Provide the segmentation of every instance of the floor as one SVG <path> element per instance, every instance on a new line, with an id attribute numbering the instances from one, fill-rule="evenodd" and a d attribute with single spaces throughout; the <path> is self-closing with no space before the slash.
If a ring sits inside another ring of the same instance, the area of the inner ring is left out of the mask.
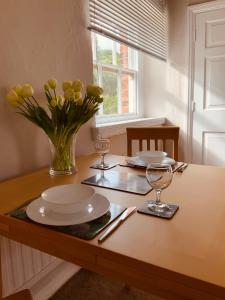
<path id="1" fill-rule="evenodd" d="M 140 290 L 133 288 L 128 289 L 124 287 L 124 284 L 113 281 L 107 278 L 86 270 L 82 269 L 72 277 L 55 295 L 50 298 L 50 300 L 98 300 L 163 300 L 163 299 L 144 292 Z"/>

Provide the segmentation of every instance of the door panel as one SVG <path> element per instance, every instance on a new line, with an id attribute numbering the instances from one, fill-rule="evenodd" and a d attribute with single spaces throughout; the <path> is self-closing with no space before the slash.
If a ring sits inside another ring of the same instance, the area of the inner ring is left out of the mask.
<path id="1" fill-rule="evenodd" d="M 224 161 L 224 157 L 221 153 L 221 149 L 225 149 L 225 132 L 204 132 L 203 135 L 203 163 L 209 165 L 216 165 L 220 166 L 223 165 Z"/>
<path id="2" fill-rule="evenodd" d="M 225 19 L 218 19 L 220 20 L 206 21 L 206 47 L 210 47 L 223 46 L 225 45 L 225 38 L 224 34 L 225 30 Z"/>
<path id="3" fill-rule="evenodd" d="M 205 66 L 206 64 L 205 73 L 205 84 L 204 93 L 205 97 L 204 110 L 211 110 L 209 109 L 218 110 L 224 110 L 225 108 L 225 80 L 224 76 L 221 76 L 221 74 L 225 74 L 225 55 L 223 56 L 208 57 L 207 56 Z"/>
<path id="4" fill-rule="evenodd" d="M 195 110 L 193 114 L 193 137 L 192 162 L 197 163 L 225 166 L 225 9 L 219 9 L 197 14 L 196 19 L 196 33 L 194 71 L 194 83 L 193 100 L 195 103 Z"/>

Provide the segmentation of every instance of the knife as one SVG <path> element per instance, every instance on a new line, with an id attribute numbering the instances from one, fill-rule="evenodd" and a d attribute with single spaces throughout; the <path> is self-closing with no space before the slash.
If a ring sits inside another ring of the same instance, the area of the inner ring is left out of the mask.
<path id="1" fill-rule="evenodd" d="M 186 164 L 183 165 L 176 171 L 182 173 L 188 166 L 187 162 Z"/>
<path id="2" fill-rule="evenodd" d="M 130 207 L 125 210 L 119 218 L 118 220 L 117 220 L 105 230 L 99 238 L 98 240 L 99 244 L 101 242 L 108 236 L 121 224 L 122 224 L 125 219 L 136 210 L 136 209 L 135 205 L 134 207 Z"/>
<path id="3" fill-rule="evenodd" d="M 183 168 L 181 167 L 185 164 L 183 163 L 182 163 L 176 167 L 172 170 L 172 174 L 173 173 L 177 172 L 180 168 Z"/>

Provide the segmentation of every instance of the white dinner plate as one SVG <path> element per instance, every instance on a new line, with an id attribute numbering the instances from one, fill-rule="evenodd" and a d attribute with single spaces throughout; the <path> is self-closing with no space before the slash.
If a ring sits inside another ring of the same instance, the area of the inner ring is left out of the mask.
<path id="1" fill-rule="evenodd" d="M 32 220 L 38 223 L 49 225 L 62 226 L 79 224 L 88 222 L 98 218 L 104 215 L 109 210 L 110 204 L 108 199 L 102 195 L 96 193 L 90 200 L 89 202 L 84 202 L 84 205 L 82 209 L 76 212 L 70 213 L 72 214 L 66 213 L 59 213 L 51 210 L 46 201 L 41 198 L 36 199 L 29 204 L 26 210 L 27 216 Z"/>
<path id="2" fill-rule="evenodd" d="M 128 164 L 135 166 L 137 166 L 146 167 L 147 165 L 148 164 L 144 162 L 144 161 L 139 158 L 141 157 L 135 156 L 137 157 L 133 157 L 129 158 L 126 160 Z M 177 162 L 173 159 L 168 157 L 166 157 L 162 159 L 162 163 L 166 163 L 172 165 L 173 165 Z"/>

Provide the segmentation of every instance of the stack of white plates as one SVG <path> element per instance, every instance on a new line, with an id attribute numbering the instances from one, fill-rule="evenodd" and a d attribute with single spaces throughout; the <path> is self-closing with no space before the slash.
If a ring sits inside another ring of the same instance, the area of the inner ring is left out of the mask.
<path id="1" fill-rule="evenodd" d="M 69 184 L 52 187 L 48 189 L 41 194 L 41 197 L 31 202 L 28 206 L 26 212 L 28 217 L 34 221 L 42 224 L 49 225 L 62 226 L 79 224 L 91 221 L 100 217 L 107 213 L 110 207 L 110 203 L 107 198 L 99 194 L 95 193 L 95 191 L 92 187 L 79 184 Z"/>
<path id="2" fill-rule="evenodd" d="M 136 153 L 136 156 L 128 158 L 127 161 L 128 164 L 136 166 L 146 167 L 149 164 L 147 163 L 161 162 L 166 163 L 172 165 L 176 163 L 174 159 L 167 157 L 167 153 L 162 151 L 140 151 Z"/>

